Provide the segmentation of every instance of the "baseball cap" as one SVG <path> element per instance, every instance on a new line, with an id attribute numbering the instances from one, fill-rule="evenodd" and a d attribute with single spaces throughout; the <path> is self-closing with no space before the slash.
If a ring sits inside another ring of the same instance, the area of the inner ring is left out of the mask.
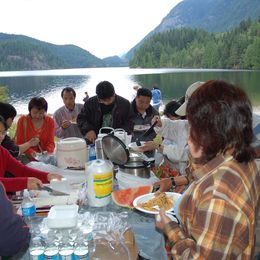
<path id="1" fill-rule="evenodd" d="M 176 114 L 180 116 L 186 116 L 186 109 L 188 101 L 188 100 L 196 89 L 198 89 L 202 84 L 203 86 L 204 82 L 198 81 L 192 84 L 187 88 L 185 96 L 185 100 L 183 104 L 175 111 Z"/>

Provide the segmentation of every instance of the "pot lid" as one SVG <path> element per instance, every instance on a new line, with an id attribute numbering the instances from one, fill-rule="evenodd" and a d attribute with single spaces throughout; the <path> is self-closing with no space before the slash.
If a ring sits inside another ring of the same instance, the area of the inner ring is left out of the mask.
<path id="1" fill-rule="evenodd" d="M 129 159 L 129 152 L 124 143 L 117 137 L 112 134 L 108 134 L 102 138 L 102 144 L 103 150 L 108 159 L 114 163 L 119 165 L 123 165 L 127 163 Z"/>

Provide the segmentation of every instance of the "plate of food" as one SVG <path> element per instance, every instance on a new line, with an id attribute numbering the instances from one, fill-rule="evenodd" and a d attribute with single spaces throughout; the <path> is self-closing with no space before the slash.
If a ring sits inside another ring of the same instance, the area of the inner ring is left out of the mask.
<path id="1" fill-rule="evenodd" d="M 133 142 L 128 145 L 128 147 L 134 151 L 139 152 L 141 147 L 143 147 L 145 143 L 144 141 L 139 142 L 142 144 L 139 146 L 138 146 L 136 142 Z"/>
<path id="2" fill-rule="evenodd" d="M 139 196 L 133 201 L 133 205 L 136 209 L 145 213 L 154 214 L 159 214 L 160 209 L 165 209 L 166 212 L 171 212 L 177 200 L 181 195 L 181 194 L 173 192 L 157 192 L 155 193 L 151 193 Z"/>
<path id="3" fill-rule="evenodd" d="M 145 131 L 149 129 L 150 127 L 150 125 L 148 124 L 146 125 L 134 125 L 134 131 Z"/>

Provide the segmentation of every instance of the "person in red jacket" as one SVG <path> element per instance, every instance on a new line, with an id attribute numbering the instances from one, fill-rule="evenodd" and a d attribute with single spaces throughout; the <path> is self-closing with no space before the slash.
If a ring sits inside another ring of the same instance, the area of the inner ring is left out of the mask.
<path id="1" fill-rule="evenodd" d="M 50 116 L 46 115 L 48 107 L 47 101 L 42 97 L 35 97 L 30 100 L 28 106 L 29 114 L 25 116 L 21 116 L 17 122 L 16 139 L 16 143 L 19 145 L 24 143 L 33 138 L 38 138 L 40 143 L 36 146 L 32 147 L 25 151 L 25 154 L 32 160 L 35 158 L 36 154 L 43 151 L 47 151 L 49 153 L 53 153 L 55 147 L 54 138 L 54 130 L 55 132 L 54 120 Z"/>
<path id="2" fill-rule="evenodd" d="M 62 177 L 61 175 L 54 173 L 49 173 L 34 169 L 22 164 L 18 161 L 4 148 L 0 144 L 0 181 L 3 183 L 5 188 L 7 192 L 12 192 L 19 191 L 25 189 L 37 189 L 45 183 L 47 183 L 52 179 L 61 179 Z M 3 118 L 0 115 L 0 143 L 1 144 L 6 134 L 7 126 Z M 8 178 L 4 177 L 6 171 L 7 171 L 14 175 L 14 178 Z"/>
<path id="3" fill-rule="evenodd" d="M 28 247 L 30 239 L 30 234 L 29 229 L 26 225 L 21 216 L 15 214 L 13 209 L 12 204 L 8 199 L 3 186 L 0 181 L 0 224 L 1 222 L 0 229 L 0 256 L 12 256 L 18 253 L 19 251 L 24 250 Z"/>

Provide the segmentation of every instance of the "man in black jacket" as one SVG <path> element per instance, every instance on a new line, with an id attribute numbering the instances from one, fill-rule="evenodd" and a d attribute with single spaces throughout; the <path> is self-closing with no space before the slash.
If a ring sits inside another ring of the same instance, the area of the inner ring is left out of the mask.
<path id="1" fill-rule="evenodd" d="M 30 240 L 30 236 L 29 229 L 23 221 L 21 217 L 14 213 L 12 203 L 8 199 L 2 183 L 0 181 L 0 224 L 1 222 L 0 229 L 0 260 L 2 256 L 12 256 L 16 254 L 21 250 L 25 250 L 28 245 Z"/>
<path id="2" fill-rule="evenodd" d="M 131 118 L 131 109 L 130 102 L 124 98 L 120 96 L 115 94 L 114 86 L 110 82 L 106 81 L 101 81 L 96 87 L 96 96 L 89 98 L 85 103 L 83 108 L 79 114 L 77 118 L 77 123 L 80 129 L 82 134 L 90 143 L 94 143 L 100 128 L 105 127 L 119 128 L 123 128 L 126 132 L 130 134 L 133 128 L 133 124 Z"/>

